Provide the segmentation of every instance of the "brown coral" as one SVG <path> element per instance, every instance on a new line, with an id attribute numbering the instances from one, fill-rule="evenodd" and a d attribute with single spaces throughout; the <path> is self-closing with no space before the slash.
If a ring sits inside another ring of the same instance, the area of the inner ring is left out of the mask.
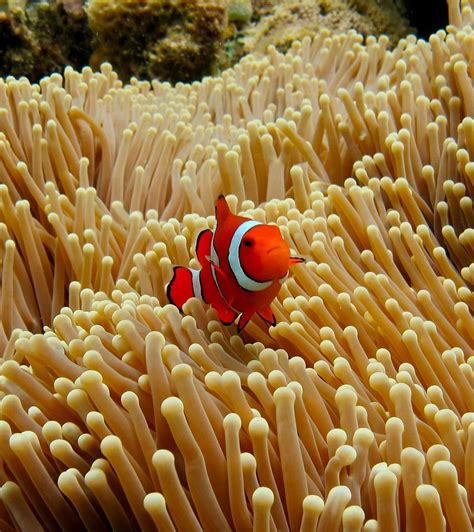
<path id="1" fill-rule="evenodd" d="M 393 2 L 384 2 L 382 6 L 379 1 L 367 0 L 320 0 L 316 2 L 307 0 L 300 2 L 275 2 L 268 6 L 264 3 L 256 6 L 258 21 L 252 26 L 245 29 L 243 38 L 246 51 L 256 51 L 265 52 L 268 45 L 273 45 L 282 50 L 287 50 L 294 40 L 300 40 L 307 36 L 314 37 L 321 29 L 327 29 L 336 33 L 346 32 L 353 28 L 364 36 L 386 34 L 394 44 L 409 33 L 410 27 L 404 13 L 403 6 L 397 5 Z"/>
<path id="2" fill-rule="evenodd" d="M 198 0 L 142 0 L 133 3 L 111 0 L 92 0 L 88 6 L 89 23 L 96 36 L 96 45 L 92 59 L 92 64 L 97 66 L 104 61 L 111 61 L 123 80 L 135 76 L 142 79 L 158 78 L 173 82 L 194 80 L 211 73 L 223 43 L 226 20 L 226 9 L 223 0 L 208 1 Z"/>
<path id="3" fill-rule="evenodd" d="M 79 68 L 87 64 L 91 51 L 92 32 L 88 28 L 87 18 L 82 7 L 68 12 L 60 1 L 48 3 L 44 2 L 32 5 L 25 9 L 18 7 L 0 13 L 0 76 L 27 76 L 30 80 L 35 82 L 44 76 L 55 71 L 62 71 L 67 64 Z"/>

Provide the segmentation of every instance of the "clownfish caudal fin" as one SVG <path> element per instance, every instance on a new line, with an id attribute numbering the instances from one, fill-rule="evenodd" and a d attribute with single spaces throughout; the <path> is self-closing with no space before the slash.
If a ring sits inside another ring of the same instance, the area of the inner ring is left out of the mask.
<path id="1" fill-rule="evenodd" d="M 276 324 L 276 319 L 270 307 L 268 307 L 260 311 L 258 311 L 258 314 L 264 321 L 270 325 L 275 326 Z"/>
<path id="2" fill-rule="evenodd" d="M 175 266 L 173 270 L 173 276 L 167 287 L 166 291 L 169 302 L 177 307 L 181 312 L 184 304 L 191 298 L 196 297 L 202 299 L 201 291 L 200 274 L 199 270 L 196 270 L 180 266 Z"/>

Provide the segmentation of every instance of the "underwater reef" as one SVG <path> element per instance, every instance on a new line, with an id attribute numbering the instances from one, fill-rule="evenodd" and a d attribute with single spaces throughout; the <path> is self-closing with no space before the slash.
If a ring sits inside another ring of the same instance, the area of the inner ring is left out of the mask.
<path id="1" fill-rule="evenodd" d="M 242 52 L 246 53 L 259 51 L 264 52 L 269 45 L 273 45 L 282 51 L 288 50 L 294 40 L 301 40 L 307 36 L 313 37 L 320 29 L 328 29 L 335 33 L 346 32 L 352 28 L 364 36 L 386 34 L 393 44 L 413 30 L 410 26 L 405 14 L 405 9 L 403 3 L 390 0 L 379 1 L 367 0 L 304 0 L 302 1 L 286 1 L 260 5 L 260 9 L 256 9 L 254 15 L 256 21 L 242 30 L 240 38 L 243 43 Z"/>
<path id="2" fill-rule="evenodd" d="M 209 1 L 197 0 L 144 0 L 137 2 L 118 2 L 114 0 L 90 0 L 87 7 L 90 26 L 96 36 L 96 43 L 90 64 L 98 66 L 105 61 L 112 61 L 122 79 L 128 79 L 132 76 L 142 79 L 157 78 L 173 82 L 182 81 L 193 81 L 211 73 L 215 65 L 217 56 L 222 48 L 226 23 L 226 6 L 222 0 Z"/>
<path id="3" fill-rule="evenodd" d="M 102 0 L 52 0 L 40 2 L 10 1 L 10 8 L 0 12 L 0 75 L 26 76 L 37 83 L 43 76 L 62 71 L 67 65 L 79 69 L 87 65 L 98 68 L 102 62 L 110 62 L 123 81 L 129 81 L 131 77 L 176 82 L 192 82 L 208 75 L 213 75 L 234 64 L 245 54 L 258 51 L 265 52 L 267 45 L 275 45 L 280 51 L 286 51 L 293 41 L 308 36 L 313 37 L 323 28 L 339 33 L 354 29 L 365 36 L 387 34 L 393 45 L 411 30 L 403 4 L 385 0 L 333 0 L 275 1 L 267 2 L 244 0 Z"/>
<path id="4" fill-rule="evenodd" d="M 0 76 L 28 77 L 31 81 L 39 81 L 43 76 L 59 71 L 63 71 L 66 65 L 80 68 L 88 63 L 92 50 L 93 34 L 89 27 L 88 19 L 84 10 L 68 6 L 67 1 L 58 1 L 37 3 L 27 9 L 19 5 L 13 6 L 8 10 L 0 11 Z"/>
<path id="5" fill-rule="evenodd" d="M 292 43 L 286 52 L 270 46 L 266 54 L 250 54 L 222 74 L 188 84 L 133 79 L 125 85 L 109 63 L 51 74 L 35 84 L 26 77 L 0 79 L 0 530 L 217 530 L 472 531 L 474 503 L 474 208 L 474 1 L 448 0 L 449 25 L 424 40 L 409 35 L 390 49 L 388 36 L 366 37 L 352 29 L 335 36 L 328 30 Z M 234 212 L 278 226 L 295 255 L 307 258 L 292 271 L 272 306 L 277 322 L 274 327 L 254 318 L 242 334 L 218 321 L 215 311 L 195 298 L 186 303 L 182 314 L 166 300 L 166 287 L 175 264 L 196 267 L 195 240 L 201 230 L 215 227 L 214 202 L 222 192 Z"/>

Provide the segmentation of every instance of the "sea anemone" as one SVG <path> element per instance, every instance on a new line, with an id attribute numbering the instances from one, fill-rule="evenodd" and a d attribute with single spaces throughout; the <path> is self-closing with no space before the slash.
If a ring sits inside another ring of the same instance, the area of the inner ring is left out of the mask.
<path id="1" fill-rule="evenodd" d="M 107 63 L 98 72 L 66 70 L 34 85 L 25 79 L 0 79 L 0 255 L 2 259 L 0 358 L 0 529 L 149 530 L 439 530 L 472 531 L 474 440 L 474 262 L 474 191 L 473 2 L 449 0 L 450 25 L 424 41 L 410 36 L 388 51 L 386 37 L 362 39 L 356 32 L 302 39 L 284 55 L 271 46 L 265 56 L 250 55 L 222 75 L 189 85 L 134 81 L 125 88 Z M 215 311 L 192 298 L 181 315 L 165 298 L 173 264 L 196 265 L 193 244 L 198 231 L 214 225 L 213 204 L 219 193 L 225 193 L 233 210 L 259 220 L 276 223 L 293 250 L 308 260 L 297 266 L 272 306 L 278 323 L 269 328 L 256 318 L 241 337 L 218 321 Z"/>

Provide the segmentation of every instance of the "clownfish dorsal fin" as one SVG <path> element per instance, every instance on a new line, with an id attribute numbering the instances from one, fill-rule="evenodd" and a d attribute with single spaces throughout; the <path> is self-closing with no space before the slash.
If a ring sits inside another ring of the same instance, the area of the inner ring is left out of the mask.
<path id="1" fill-rule="evenodd" d="M 221 194 L 218 198 L 217 202 L 216 203 L 216 218 L 217 224 L 221 224 L 227 217 L 231 212 L 224 195 Z"/>

